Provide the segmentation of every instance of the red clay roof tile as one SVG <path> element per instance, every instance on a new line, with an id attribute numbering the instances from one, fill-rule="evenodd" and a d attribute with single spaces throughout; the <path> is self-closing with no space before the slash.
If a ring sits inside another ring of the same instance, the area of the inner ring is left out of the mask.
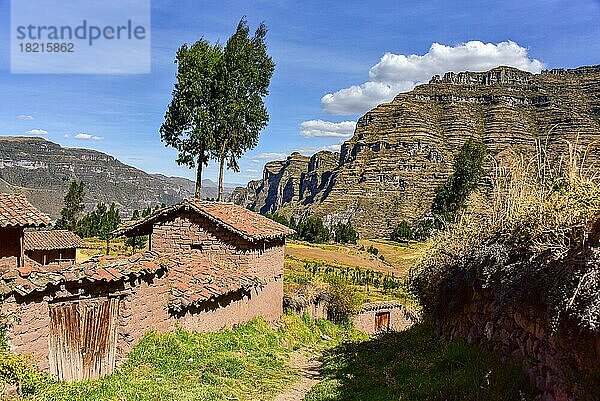
<path id="1" fill-rule="evenodd" d="M 25 231 L 24 236 L 24 246 L 25 250 L 44 250 L 63 249 L 80 248 L 86 246 L 85 242 L 73 232 L 66 230 L 46 230 L 42 231 Z"/>
<path id="2" fill-rule="evenodd" d="M 185 200 L 175 205 L 160 210 L 145 218 L 128 223 L 115 231 L 114 235 L 123 235 L 130 236 L 137 232 L 140 228 L 152 223 L 158 218 L 185 210 L 192 210 L 206 217 L 218 225 L 248 240 L 252 241 L 265 239 L 280 238 L 293 233 L 293 230 L 264 216 L 232 203 L 203 201 L 194 199 L 192 200 Z"/>
<path id="3" fill-rule="evenodd" d="M 50 224 L 50 218 L 45 214 L 38 210 L 29 203 L 24 195 L 0 193 L 0 227 L 40 227 Z"/>

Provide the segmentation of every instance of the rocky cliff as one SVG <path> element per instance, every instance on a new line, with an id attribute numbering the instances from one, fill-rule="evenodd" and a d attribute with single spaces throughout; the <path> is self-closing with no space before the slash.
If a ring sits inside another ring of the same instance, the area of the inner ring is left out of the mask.
<path id="1" fill-rule="evenodd" d="M 568 140 L 585 146 L 600 138 L 600 65 L 567 70 L 553 70 L 535 74 L 508 67 L 499 67 L 486 72 L 445 73 L 443 77 L 434 76 L 428 84 L 420 85 L 410 92 L 400 94 L 391 102 L 380 105 L 360 118 L 353 137 L 343 144 L 340 153 L 320 152 L 309 158 L 295 153 L 285 161 L 268 163 L 265 167 L 263 179 L 249 183 L 247 187 L 235 189 L 233 200 L 261 213 L 278 212 L 297 220 L 309 215 L 321 216 L 328 224 L 350 220 L 364 237 L 375 237 L 388 234 L 400 221 L 417 219 L 429 210 L 435 189 L 451 172 L 453 157 L 462 144 L 470 137 L 480 138 L 493 156 L 510 149 L 534 151 L 536 138 L 543 138 L 550 152 L 559 157 L 565 154 Z M 595 149 L 587 158 L 594 160 L 600 156 Z"/>
<path id="2" fill-rule="evenodd" d="M 129 215 L 134 210 L 165 203 L 170 204 L 185 198 L 193 197 L 195 183 L 187 179 L 147 173 L 136 168 L 123 163 L 111 156 L 94 150 L 74 148 L 64 148 L 57 144 L 41 138 L 17 137 L 0 137 L 0 192 L 16 192 L 26 194 L 34 205 L 54 218 L 58 216 L 63 204 L 63 199 L 71 180 L 81 180 L 85 182 L 87 195 L 85 201 L 88 210 L 94 207 L 97 202 L 116 203 L 124 215 Z M 216 184 L 208 180 L 203 180 L 203 196 L 216 197 Z"/>

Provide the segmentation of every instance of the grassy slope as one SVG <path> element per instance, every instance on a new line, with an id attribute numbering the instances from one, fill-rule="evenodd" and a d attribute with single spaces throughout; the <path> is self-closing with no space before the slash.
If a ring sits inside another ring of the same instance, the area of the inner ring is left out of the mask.
<path id="1" fill-rule="evenodd" d="M 26 397 L 31 400 L 246 400 L 268 400 L 298 379 L 296 372 L 287 365 L 290 351 L 301 347 L 322 348 L 337 345 L 341 338 L 365 338 L 355 330 L 341 328 L 326 321 L 313 322 L 309 319 L 286 315 L 282 319 L 277 330 L 270 328 L 261 318 L 236 328 L 215 333 L 196 334 L 182 331 L 162 334 L 150 333 L 134 349 L 125 364 L 114 373 L 97 380 L 68 384 L 45 379 L 33 386 L 35 390 Z M 324 333 L 334 339 L 325 342 L 320 338 Z"/>
<path id="2" fill-rule="evenodd" d="M 400 333 L 390 333 L 380 338 L 362 342 L 344 344 L 327 352 L 324 359 L 324 380 L 312 389 L 305 399 L 307 401 L 391 401 L 395 400 L 412 401 L 515 401 L 531 399 L 529 391 L 526 387 L 526 379 L 524 373 L 516 367 L 502 363 L 497 356 L 483 352 L 480 348 L 468 345 L 463 341 L 456 341 L 446 345 L 439 340 L 428 326 L 422 324 Z"/>

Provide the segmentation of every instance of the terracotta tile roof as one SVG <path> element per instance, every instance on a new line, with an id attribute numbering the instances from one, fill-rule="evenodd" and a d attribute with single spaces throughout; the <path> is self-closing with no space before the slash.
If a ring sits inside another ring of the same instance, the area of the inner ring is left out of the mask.
<path id="1" fill-rule="evenodd" d="M 38 264 L 26 262 L 24 267 L 4 269 L 0 283 L 0 293 L 6 296 L 13 291 L 22 296 L 26 296 L 35 292 L 42 292 L 51 287 L 70 282 L 80 282 L 84 281 L 93 282 L 109 282 L 122 281 L 143 276 L 157 274 L 159 270 L 164 270 L 166 266 L 156 252 L 148 252 L 143 254 L 137 254 L 130 257 L 96 256 L 81 264 L 68 266 L 52 265 L 43 266 Z"/>
<path id="2" fill-rule="evenodd" d="M 0 296 L 5 297 L 13 293 L 24 296 L 45 291 L 52 288 L 58 289 L 61 284 L 76 282 L 113 282 L 124 281 L 139 277 L 155 275 L 162 271 L 167 273 L 170 295 L 169 308 L 177 312 L 187 307 L 201 304 L 203 302 L 234 292 L 264 285 L 259 279 L 240 274 L 239 269 L 234 266 L 217 266 L 209 262 L 203 254 L 193 252 L 185 254 L 161 256 L 155 252 L 147 252 L 129 257 L 97 256 L 81 264 L 72 266 L 49 265 L 43 266 L 29 259 L 23 267 L 15 268 L 16 259 L 6 258 L 0 259 Z M 1 261 L 6 260 L 6 265 Z"/>
<path id="3" fill-rule="evenodd" d="M 128 223 L 114 232 L 115 235 L 131 235 L 136 232 L 136 229 L 147 226 L 161 217 L 183 210 L 192 210 L 206 217 L 217 224 L 237 234 L 250 241 L 278 238 L 294 233 L 293 230 L 264 216 L 232 203 L 203 201 L 195 199 L 193 200 L 185 200 L 175 205 L 160 210 L 145 218 Z"/>
<path id="4" fill-rule="evenodd" d="M 0 193 L 0 227 L 6 227 L 10 226 L 17 227 L 38 227 L 50 224 L 50 219 L 46 214 L 42 213 L 30 204 L 24 195 Z"/>
<path id="5" fill-rule="evenodd" d="M 205 257 L 188 255 L 169 255 L 169 271 L 167 277 L 169 281 L 171 295 L 169 303 L 169 309 L 178 312 L 190 306 L 196 306 L 202 303 L 227 294 L 264 285 L 259 279 L 240 274 L 239 269 L 234 266 L 217 266 L 209 262 Z"/>
<path id="6" fill-rule="evenodd" d="M 35 250 L 49 250 L 60 249 L 81 248 L 86 246 L 85 242 L 73 232 L 66 230 L 46 230 L 44 231 L 26 231 L 24 234 L 24 247 L 26 251 Z"/>

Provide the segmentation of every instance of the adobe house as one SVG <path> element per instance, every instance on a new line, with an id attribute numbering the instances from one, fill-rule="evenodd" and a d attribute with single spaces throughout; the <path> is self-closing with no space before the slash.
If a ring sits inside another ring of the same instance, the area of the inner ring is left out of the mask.
<path id="1" fill-rule="evenodd" d="M 47 265 L 51 263 L 66 263 L 75 264 L 77 256 L 77 249 L 86 246 L 84 241 L 76 234 L 67 230 L 46 230 L 42 231 L 24 231 L 24 245 L 25 255 L 31 259 L 43 265 Z"/>
<path id="2" fill-rule="evenodd" d="M 52 272 L 45 266 L 28 264 L 17 269 L 1 271 L 0 294 L 3 299 L 1 312 L 6 322 L 6 336 L 12 352 L 32 354 L 36 363 L 59 378 L 70 381 L 97 377 L 112 371 L 147 331 L 169 331 L 179 327 L 192 331 L 213 331 L 247 321 L 259 315 L 270 321 L 278 320 L 282 311 L 283 281 L 283 248 L 286 235 L 293 232 L 288 228 L 233 204 L 193 201 L 184 201 L 119 229 L 117 233 L 129 235 L 149 235 L 153 250 L 129 257 L 98 256 L 78 265 L 66 266 Z"/>
<path id="3" fill-rule="evenodd" d="M 6 265 L 21 266 L 25 265 L 24 232 L 24 228 L 41 227 L 49 225 L 50 221 L 49 217 L 38 210 L 29 203 L 24 195 L 0 193 L 0 264 Z"/>
<path id="4" fill-rule="evenodd" d="M 359 329 L 369 334 L 380 333 L 394 331 L 402 331 L 412 326 L 418 319 L 401 304 L 394 301 L 381 301 L 364 304 L 359 312 L 352 319 L 354 326 Z"/>

